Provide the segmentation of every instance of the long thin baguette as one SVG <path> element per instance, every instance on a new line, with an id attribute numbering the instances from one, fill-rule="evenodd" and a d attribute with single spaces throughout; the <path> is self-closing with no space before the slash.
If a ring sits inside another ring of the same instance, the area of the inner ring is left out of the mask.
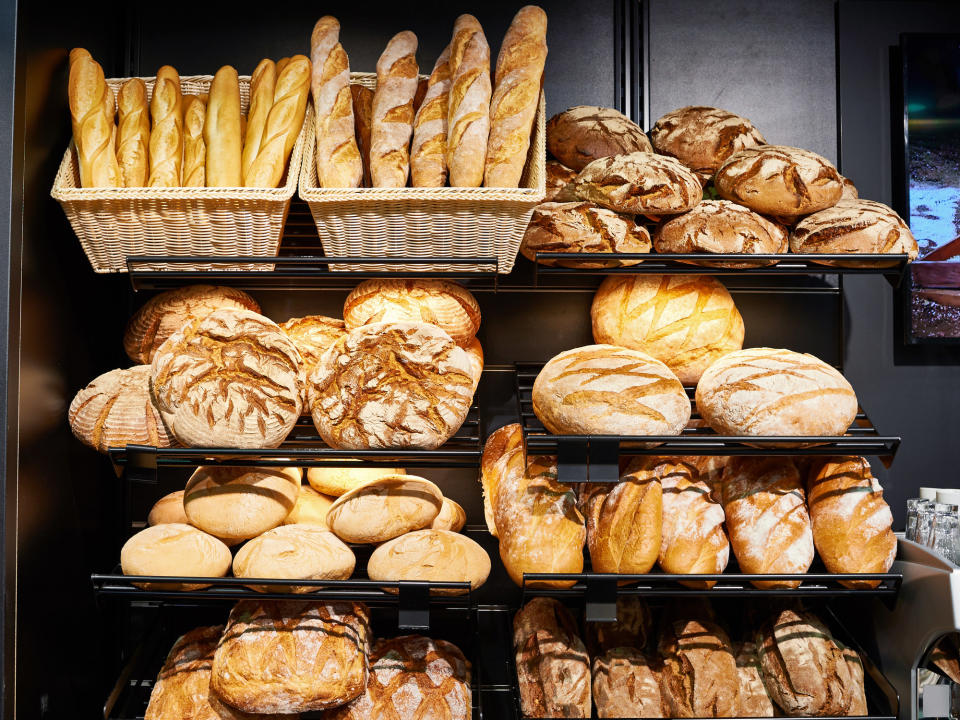
<path id="1" fill-rule="evenodd" d="M 211 84 L 207 106 L 207 113 L 203 128 L 203 136 L 206 147 L 205 169 L 206 183 L 207 187 L 241 187 L 243 183 L 241 167 L 242 144 L 241 125 L 241 107 L 238 74 L 232 66 L 224 66 L 218 70 Z"/>
<path id="2" fill-rule="evenodd" d="M 351 91 L 357 141 L 363 164 L 363 175 L 362 186 L 371 187 L 370 166 L 370 157 L 372 110 L 374 91 L 367 87 L 359 84 L 353 84 L 349 87 Z"/>
<path id="3" fill-rule="evenodd" d="M 250 87 L 250 100 L 243 145 L 241 170 L 244 182 L 260 148 L 267 118 L 272 107 L 276 87 L 277 71 L 275 63 L 269 59 L 262 59 L 251 76 Z"/>
<path id="4" fill-rule="evenodd" d="M 376 187 L 402 187 L 406 185 L 409 172 L 409 147 L 414 116 L 413 101 L 417 86 L 419 69 L 415 57 L 418 44 L 416 35 L 409 31 L 402 31 L 391 39 L 377 62 L 377 86 L 373 101 L 370 165 L 372 185 Z"/>
<path id="5" fill-rule="evenodd" d="M 415 118 L 410 158 L 412 183 L 416 187 L 441 187 L 445 185 L 447 177 L 446 150 L 448 101 L 451 80 L 450 73 L 450 46 L 448 45 L 436 62 L 428 81 L 426 93 Z"/>
<path id="6" fill-rule="evenodd" d="M 117 103 L 119 111 L 119 124 L 117 144 L 117 158 L 124 187 L 146 187 L 149 170 L 148 152 L 150 133 L 150 123 L 146 87 L 143 81 L 137 77 L 124 82 L 117 95 Z"/>
<path id="7" fill-rule="evenodd" d="M 85 50 L 78 49 L 71 53 L 71 62 L 68 86 L 68 92 L 75 143 L 77 148 L 81 187 L 119 187 L 123 184 L 115 152 L 114 124 L 107 117 L 108 90 L 102 69 Z M 112 102 L 112 93 L 108 97 Z"/>
<path id="8" fill-rule="evenodd" d="M 150 172 L 148 184 L 151 187 L 177 187 L 181 185 L 181 174 L 183 147 L 182 116 L 182 99 L 179 76 L 176 70 L 169 66 L 163 66 L 158 70 L 150 105 L 152 125 L 149 147 Z"/>
<path id="9" fill-rule="evenodd" d="M 183 183 L 184 187 L 203 187 L 207 184 L 205 178 L 206 146 L 204 138 L 204 128 L 207 109 L 206 99 L 192 95 L 184 95 L 183 99 L 184 119 L 184 154 L 182 171 Z"/>
<path id="10" fill-rule="evenodd" d="M 489 109 L 491 92 L 489 47 L 479 22 L 472 15 L 461 15 L 455 23 L 453 39 L 451 43 L 451 84 L 448 107 L 447 158 L 451 187 L 478 187 L 482 184 L 489 128 Z"/>

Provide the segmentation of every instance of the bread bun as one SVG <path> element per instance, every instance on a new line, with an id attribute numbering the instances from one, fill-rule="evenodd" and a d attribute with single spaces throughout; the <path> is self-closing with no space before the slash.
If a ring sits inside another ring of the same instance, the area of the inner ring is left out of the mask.
<path id="1" fill-rule="evenodd" d="M 595 160 L 581 170 L 574 183 L 575 192 L 581 198 L 618 212 L 629 214 L 641 214 L 650 216 L 673 215 L 689 211 L 702 201 L 702 189 L 698 177 L 675 159 L 647 152 L 636 152 L 629 154 Z"/>
<path id="2" fill-rule="evenodd" d="M 283 525 L 292 524 L 314 524 L 326 528 L 326 514 L 336 498 L 318 492 L 308 485 L 301 485 L 297 499 L 293 509 L 283 521 Z"/>
<path id="3" fill-rule="evenodd" d="M 121 568 L 124 575 L 210 577 L 224 577 L 230 568 L 232 558 L 228 547 L 218 539 L 192 526 L 179 523 L 166 523 L 145 528 L 128 539 L 123 545 L 120 556 Z M 210 584 L 147 583 L 135 583 L 139 587 L 150 590 L 195 590 L 205 588 Z"/>
<path id="4" fill-rule="evenodd" d="M 156 525 L 174 523 L 189 524 L 189 521 L 184 510 L 183 503 L 184 491 L 180 490 L 168 494 L 159 499 L 152 507 L 148 515 L 147 524 L 151 526 Z"/>
<path id="5" fill-rule="evenodd" d="M 305 371 L 311 370 L 318 362 L 323 353 L 338 339 L 346 334 L 345 321 L 320 315 L 308 315 L 310 316 L 292 318 L 279 324 L 280 329 L 291 339 L 300 353 Z"/>
<path id="6" fill-rule="evenodd" d="M 406 471 L 402 468 L 356 467 L 346 466 L 344 467 L 312 467 L 307 470 L 307 480 L 311 487 L 319 493 L 328 496 L 338 497 L 355 488 L 370 481 L 393 475 L 405 475 Z"/>
<path id="7" fill-rule="evenodd" d="M 466 515 L 464 510 L 459 504 L 447 497 L 444 496 L 441 509 L 439 513 L 434 519 L 430 526 L 431 529 L 440 530 L 446 530 L 454 532 L 460 532 L 466 523 Z"/>
<path id="8" fill-rule="evenodd" d="M 637 152 L 652 152 L 650 141 L 639 126 L 626 116 L 614 109 L 594 106 L 575 106 L 550 118 L 546 127 L 547 147 L 551 155 L 568 167 L 578 172 L 593 160 Z"/>
<path id="9" fill-rule="evenodd" d="M 322 579 L 347 580 L 352 574 L 356 560 L 353 552 L 329 530 L 312 524 L 294 524 L 277 527 L 249 540 L 237 553 L 233 562 L 233 573 L 235 577 L 321 580 Z M 316 586 L 289 586 L 249 585 L 253 589 L 260 592 L 289 592 L 304 593 L 319 590 Z"/>
<path id="10" fill-rule="evenodd" d="M 544 202 L 561 202 L 556 197 L 576 178 L 577 172 L 559 162 L 551 160 L 547 162 L 545 166 L 546 172 L 546 192 Z"/>
<path id="11" fill-rule="evenodd" d="M 424 529 L 406 533 L 377 547 L 368 560 L 367 571 L 371 580 L 392 581 L 469 582 L 472 590 L 478 588 L 487 580 L 491 567 L 490 558 L 484 549 L 474 541 L 464 535 L 446 530 Z M 460 595 L 461 591 L 450 589 L 435 589 L 434 595 Z"/>
<path id="12" fill-rule="evenodd" d="M 420 477 L 409 475 L 394 475 L 371 481 L 340 496 L 328 511 L 327 522 L 330 529 L 345 541 L 356 543 L 380 543 L 411 531 L 429 527 L 440 511 L 443 501 L 442 493 L 432 482 Z"/>

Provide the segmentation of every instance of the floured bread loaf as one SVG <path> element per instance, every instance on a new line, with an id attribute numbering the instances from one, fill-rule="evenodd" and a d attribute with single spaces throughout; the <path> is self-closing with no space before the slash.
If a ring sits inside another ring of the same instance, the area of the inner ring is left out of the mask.
<path id="1" fill-rule="evenodd" d="M 676 158 L 693 171 L 706 183 L 728 157 L 739 150 L 765 144 L 765 139 L 748 119 L 718 108 L 706 106 L 687 106 L 670 112 L 658 119 L 649 133 L 655 152 Z"/>
<path id="2" fill-rule="evenodd" d="M 466 515 L 464 509 L 456 502 L 445 496 L 443 502 L 440 512 L 431 523 L 430 528 L 437 530 L 448 530 L 454 532 L 460 532 L 466 523 Z"/>
<path id="3" fill-rule="evenodd" d="M 235 577 L 320 580 L 318 579 L 348 579 L 352 574 L 356 560 L 353 551 L 326 528 L 311 524 L 292 524 L 274 528 L 250 540 L 237 553 L 233 562 L 233 573 Z M 319 590 L 317 586 L 294 586 L 250 585 L 252 589 L 262 592 L 287 592 L 304 593 Z"/>
<path id="4" fill-rule="evenodd" d="M 68 418 L 73 433 L 80 441 L 104 454 L 111 447 L 123 447 L 129 444 L 139 444 L 157 447 L 170 447 L 176 445 L 176 441 L 168 430 L 150 394 L 150 365 L 140 365 L 125 369 L 116 369 L 100 375 L 74 396 L 68 411 Z"/>
<path id="5" fill-rule="evenodd" d="M 338 498 L 327 513 L 327 523 L 330 529 L 345 541 L 355 543 L 381 543 L 414 530 L 429 527 L 440 511 L 444 497 L 438 487 L 426 479 L 410 475 L 393 475 L 374 480 L 351 490 Z"/>
<path id="6" fill-rule="evenodd" d="M 490 434 L 485 443 L 481 459 L 481 470 L 479 478 L 482 488 L 485 521 L 489 532 L 495 537 L 499 537 L 494 517 L 497 502 L 496 498 L 500 482 L 510 457 L 510 451 L 523 447 L 523 437 L 522 428 L 519 423 L 512 423 L 501 427 Z"/>
<path id="7" fill-rule="evenodd" d="M 658 481 L 642 473 L 622 475 L 620 482 L 613 485 L 608 492 L 600 492 L 590 504 L 587 516 L 587 539 L 593 572 L 605 573 L 640 574 L 649 572 L 657 560 L 661 545 L 662 491 Z"/>
<path id="8" fill-rule="evenodd" d="M 402 468 L 358 467 L 345 466 L 343 467 L 312 467 L 307 470 L 307 480 L 311 487 L 319 493 L 329 496 L 338 497 L 355 488 L 370 481 L 391 475 L 405 475 L 406 471 Z"/>
<path id="9" fill-rule="evenodd" d="M 696 405 L 702 417 L 717 434 L 747 436 L 843 435 L 856 417 L 858 405 L 855 393 L 847 380 L 835 369 L 814 356 L 783 349 L 753 348 L 727 354 L 714 363 L 704 372 L 696 389 Z"/>
<path id="10" fill-rule="evenodd" d="M 731 644 L 726 632 L 717 624 L 704 619 L 683 619 L 665 623 L 659 643 L 659 649 L 663 659 L 661 678 L 661 690 L 671 718 L 740 717 L 739 678 Z"/>
<path id="11" fill-rule="evenodd" d="M 593 106 L 575 106 L 550 118 L 546 127 L 547 147 L 551 155 L 568 167 L 578 172 L 595 159 L 639 152 L 652 152 L 650 141 L 639 126 L 617 110 Z"/>
<path id="12" fill-rule="evenodd" d="M 232 558 L 228 547 L 218 539 L 192 526 L 179 523 L 165 523 L 148 527 L 129 538 L 122 547 L 120 557 L 121 569 L 124 575 L 196 577 L 223 577 L 229 570 Z M 193 590 L 207 588 L 209 584 L 146 583 L 135 583 L 139 588 L 157 590 Z"/>
<path id="13" fill-rule="evenodd" d="M 742 204 L 759 213 L 790 218 L 816 212 L 836 204 L 841 197 L 843 185 L 836 168 L 825 158 L 813 152 L 789 146 L 768 145 L 738 151 L 729 157 L 717 171 L 714 181 L 717 191 L 722 198 Z"/>
<path id="14" fill-rule="evenodd" d="M 328 511 L 336 498 L 318 492 L 308 485 L 301 485 L 296 503 L 293 509 L 283 521 L 283 524 L 315 524 L 327 529 L 326 517 Z"/>
<path id="15" fill-rule="evenodd" d="M 487 552 L 477 543 L 464 535 L 446 530 L 424 529 L 406 533 L 378 546 L 371 555 L 366 569 L 371 580 L 392 581 L 467 582 L 473 590 L 483 585 L 489 575 L 491 564 Z M 439 595 L 456 595 L 464 593 L 454 589 L 433 589 L 433 593 Z"/>
<path id="16" fill-rule="evenodd" d="M 124 348 L 128 356 L 135 362 L 149 364 L 158 349 L 168 337 L 190 321 L 204 317 L 219 308 L 236 308 L 260 312 L 260 305 L 245 292 L 233 288 L 207 285 L 194 285 L 163 292 L 153 297 L 133 315 L 127 325 L 124 335 Z"/>
<path id="17" fill-rule="evenodd" d="M 756 645 L 750 640 L 734 645 L 734 651 L 739 681 L 740 717 L 775 717 L 774 705 L 763 682 L 758 654 Z"/>
<path id="18" fill-rule="evenodd" d="M 349 294 L 344 304 L 343 314 L 346 327 L 350 330 L 373 323 L 420 322 L 433 324 L 443 329 L 460 345 L 465 345 L 475 336 L 480 324 L 480 310 L 476 300 L 470 292 L 458 284 L 443 280 L 396 280 L 387 279 L 363 281 Z"/>
<path id="19" fill-rule="evenodd" d="M 463 348 L 467 354 L 470 363 L 473 380 L 473 386 L 475 392 L 482 376 L 484 365 L 484 355 L 482 347 L 479 341 L 475 337 L 470 339 L 467 344 L 463 345 Z"/>
<path id="20" fill-rule="evenodd" d="M 581 171 L 574 183 L 575 192 L 581 198 L 618 212 L 651 216 L 672 215 L 689 211 L 702 201 L 702 188 L 696 175 L 675 159 L 650 152 L 635 153 L 605 158 L 592 162 Z"/>
<path id="21" fill-rule="evenodd" d="M 546 163 L 546 187 L 545 202 L 552 202 L 557 201 L 557 195 L 569 184 L 576 178 L 577 172 L 559 162 L 551 160 Z"/>
<path id="22" fill-rule="evenodd" d="M 846 646 L 838 640 L 833 639 L 839 649 L 849 672 L 849 676 L 844 687 L 844 706 L 847 710 L 847 716 L 864 716 L 869 715 L 864 683 L 864 669 L 862 660 L 858 652 L 854 649 Z"/>
<path id="23" fill-rule="evenodd" d="M 647 353 L 667 365 L 684 385 L 696 384 L 707 367 L 726 354 L 742 347 L 744 332 L 743 320 L 726 288 L 711 276 L 689 275 L 638 275 L 611 275 L 602 282 L 595 295 L 591 308 L 591 317 L 594 340 Z"/>
<path id="24" fill-rule="evenodd" d="M 364 325 L 353 330 L 330 347 L 308 379 L 308 395 L 314 424 L 324 441 L 332 447 L 345 449 L 406 448 L 434 449 L 446 442 L 459 428 L 466 418 L 472 401 L 474 384 L 471 362 L 465 351 L 456 345 L 449 335 L 437 326 L 420 322 L 398 322 Z"/>
<path id="25" fill-rule="evenodd" d="M 291 319 L 279 324 L 280 329 L 291 339 L 301 355 L 305 372 L 309 372 L 318 362 L 323 353 L 330 346 L 347 332 L 344 321 L 320 315 L 312 315 Z"/>
<path id="26" fill-rule="evenodd" d="M 601 655 L 594 657 L 592 667 L 592 692 L 598 718 L 660 718 L 667 717 L 667 710 L 663 705 L 660 688 L 660 673 L 654 662 L 639 650 L 631 647 L 619 647 L 607 651 Z"/>
<path id="27" fill-rule="evenodd" d="M 690 417 L 690 403 L 680 382 L 665 364 L 642 352 L 612 345 L 592 345 L 562 352 L 550 360 L 536 377 L 532 393 L 533 410 L 550 433 L 563 434 L 677 435 L 682 431 Z"/>
<path id="28" fill-rule="evenodd" d="M 155 525 L 171 523 L 178 523 L 189 524 L 189 520 L 186 516 L 183 505 L 184 490 L 179 490 L 164 496 L 153 505 L 148 515 L 147 525 Z"/>
<path id="29" fill-rule="evenodd" d="M 843 184 L 843 190 L 841 200 L 855 200 L 859 198 L 859 193 L 853 181 L 846 177 L 841 175 L 841 180 Z"/>

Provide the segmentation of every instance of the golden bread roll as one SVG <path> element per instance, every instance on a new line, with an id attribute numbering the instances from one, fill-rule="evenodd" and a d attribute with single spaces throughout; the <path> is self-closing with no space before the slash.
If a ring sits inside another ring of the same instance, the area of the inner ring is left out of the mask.
<path id="1" fill-rule="evenodd" d="M 532 393 L 533 410 L 550 433 L 561 434 L 677 435 L 682 431 L 690 417 L 690 403 L 679 380 L 665 364 L 642 352 L 612 345 L 601 344 L 576 348 L 558 354 L 545 365 L 536 378 Z"/>
<path id="2" fill-rule="evenodd" d="M 440 511 L 443 501 L 442 493 L 433 483 L 421 477 L 410 475 L 393 475 L 370 481 L 341 495 L 330 508 L 327 515 L 327 524 L 336 535 L 347 542 L 358 543 L 380 543 L 412 531 L 429 527 Z"/>
<path id="3" fill-rule="evenodd" d="M 213 466 L 200 466 L 190 477 L 184 491 L 183 507 L 190 523 L 231 545 L 259 535 L 281 524 L 297 503 L 302 471 L 295 467 L 288 468 Z"/>
<path id="4" fill-rule="evenodd" d="M 278 69 L 271 59 L 264 59 L 259 62 L 251 76 L 249 88 L 249 107 L 246 119 L 241 157 L 241 173 L 244 182 L 260 149 L 266 124 L 274 99 Z"/>
<path id="5" fill-rule="evenodd" d="M 308 485 L 301 485 L 296 503 L 291 511 L 283 521 L 283 525 L 292 524 L 313 524 L 327 528 L 326 517 L 327 513 L 335 498 L 318 492 Z"/>
<path id="6" fill-rule="evenodd" d="M 188 94 L 183 96 L 184 130 L 184 151 L 182 170 L 183 187 L 206 187 L 206 146 L 204 138 L 204 127 L 207 111 L 206 102 L 200 97 Z"/>
<path id="7" fill-rule="evenodd" d="M 175 69 L 169 66 L 163 66 L 158 70 L 152 92 L 150 107 L 152 126 L 149 145 L 150 170 L 148 182 L 149 187 L 180 187 L 182 177 L 183 131 L 182 97 L 179 75 Z"/>
<path id="8" fill-rule="evenodd" d="M 370 168 L 372 187 L 406 187 L 409 172 L 409 149 L 414 117 L 413 99 L 417 89 L 419 69 L 415 57 L 418 44 L 417 36 L 409 31 L 402 31 L 391 38 L 377 62 L 377 83 L 372 105 Z"/>
<path id="9" fill-rule="evenodd" d="M 718 624 L 705 620 L 691 618 L 670 621 L 664 624 L 659 644 L 659 650 L 662 657 L 661 689 L 668 718 L 705 718 L 710 717 L 731 718 L 740 716 L 739 678 L 731 644 L 726 632 Z"/>
<path id="10" fill-rule="evenodd" d="M 546 127 L 547 148 L 550 154 L 566 166 L 578 172 L 596 159 L 640 152 L 652 152 L 650 141 L 639 126 L 623 114 L 613 109 L 593 106 L 575 106 L 550 118 Z"/>
<path id="11" fill-rule="evenodd" d="M 180 490 L 168 494 L 159 499 L 152 507 L 148 515 L 147 524 L 151 526 L 156 525 L 174 523 L 189 524 L 189 519 L 184 510 L 183 503 L 184 491 Z"/>
<path id="12" fill-rule="evenodd" d="M 166 426 L 158 409 L 155 405 L 150 392 L 150 368 L 146 364 L 129 368 L 112 370 L 97 377 L 75 395 L 68 410 L 68 419 L 74 436 L 85 444 L 103 453 L 107 453 L 110 447 L 124 447 L 129 444 L 149 445 L 155 447 L 170 447 L 177 444 Z"/>
<path id="13" fill-rule="evenodd" d="M 648 573 L 657 561 L 661 545 L 662 521 L 662 492 L 660 483 L 642 473 L 623 475 L 620 482 L 613 485 L 608 492 L 600 492 L 590 504 L 587 519 L 587 542 L 593 571 L 601 573 L 639 574 Z"/>
<path id="14" fill-rule="evenodd" d="M 481 319 L 480 309 L 476 299 L 468 290 L 456 283 L 443 280 L 375 280 L 363 281 L 350 293 L 344 303 L 343 316 L 348 331 L 370 323 L 387 322 L 423 322 L 438 326 L 451 336 L 461 346 L 468 344 L 478 331 Z"/>
<path id="15" fill-rule="evenodd" d="M 193 526 L 179 523 L 164 523 L 145 528 L 128 539 L 121 549 L 120 561 L 122 573 L 129 576 L 221 577 L 227 574 L 232 560 L 229 548 L 219 539 Z M 138 587 L 151 590 L 195 590 L 205 588 L 209 584 L 147 583 L 135 583 Z"/>
<path id="16" fill-rule="evenodd" d="M 510 457 L 510 451 L 518 448 L 523 449 L 523 439 L 522 426 L 518 423 L 503 426 L 489 435 L 485 443 L 481 459 L 481 468 L 480 479 L 482 490 L 485 521 L 489 532 L 495 537 L 499 537 L 495 521 L 496 497 L 500 481 Z"/>
<path id="17" fill-rule="evenodd" d="M 702 189 L 698 177 L 675 159 L 649 152 L 635 152 L 630 154 L 601 158 L 592 162 L 581 170 L 574 182 L 574 190 L 580 198 L 621 213 L 632 214 L 641 214 L 654 217 L 684 213 L 694 208 L 702 199 Z"/>
<path id="18" fill-rule="evenodd" d="M 440 328 L 430 324 L 397 322 L 367 325 L 354 329 L 328 349 L 317 366 L 308 376 L 308 397 L 314 423 L 321 437 L 331 447 L 344 449 L 405 448 L 435 449 L 455 434 L 467 417 L 473 396 L 473 381 L 471 363 L 466 353 Z"/>
<path id="19" fill-rule="evenodd" d="M 346 703 L 363 693 L 367 682 L 367 655 L 370 643 L 369 612 L 363 603 L 341 602 L 243 600 L 234 605 L 213 660 L 210 689 L 231 706 L 249 713 L 278 713 L 287 714 L 326 709 Z"/>
<path id="20" fill-rule="evenodd" d="M 462 507 L 456 502 L 445 496 L 443 499 L 441 510 L 431 523 L 430 528 L 436 530 L 446 530 L 454 532 L 460 532 L 466 523 L 466 514 Z"/>
<path id="21" fill-rule="evenodd" d="M 229 287 L 202 285 L 193 285 L 162 292 L 151 298 L 130 319 L 124 332 L 123 344 L 127 355 L 136 363 L 149 364 L 158 349 L 168 337 L 189 322 L 201 318 L 222 307 L 242 308 L 260 313 L 260 305 L 245 292 Z"/>
<path id="22" fill-rule="evenodd" d="M 301 355 L 305 371 L 308 371 L 315 367 L 323 353 L 338 339 L 346 334 L 345 323 L 341 320 L 320 315 L 310 315 L 303 317 L 296 317 L 279 324 L 281 329 L 293 341 Z"/>
<path id="23" fill-rule="evenodd" d="M 473 591 L 485 583 L 491 568 L 490 557 L 480 545 L 466 536 L 452 531 L 428 528 L 405 533 L 378 546 L 371 555 L 366 568 L 370 580 L 385 581 L 468 582 Z M 432 593 L 438 595 L 459 595 L 465 592 L 452 589 L 433 589 Z"/>
<path id="24" fill-rule="evenodd" d="M 593 658 L 592 671 L 592 692 L 598 718 L 619 718 L 623 717 L 656 718 L 668 717 L 660 691 L 660 673 L 656 663 L 637 649 L 630 647 L 617 647 Z"/>
<path id="25" fill-rule="evenodd" d="M 206 185 L 210 187 L 243 187 L 242 159 L 241 107 L 238 74 L 232 66 L 224 66 L 217 71 L 210 86 L 206 117 L 203 128 L 203 135 L 206 147 L 205 164 Z"/>
<path id="26" fill-rule="evenodd" d="M 558 202 L 567 201 L 566 199 L 562 200 L 558 197 L 576 177 L 578 173 L 559 162 L 551 160 L 546 163 L 546 194 L 544 200 L 546 202 Z"/>
<path id="27" fill-rule="evenodd" d="M 370 481 L 392 475 L 407 475 L 406 471 L 402 468 L 358 467 L 346 466 L 344 467 L 312 467 L 307 470 L 307 480 L 311 487 L 319 493 L 329 496 L 338 497 L 355 488 Z"/>
<path id="28" fill-rule="evenodd" d="M 765 436 L 843 435 L 856 417 L 858 405 L 855 393 L 847 380 L 834 368 L 814 356 L 782 349 L 753 348 L 729 353 L 713 363 L 703 374 L 696 388 L 696 404 L 701 416 L 719 435 Z"/>
<path id="29" fill-rule="evenodd" d="M 590 622 L 585 624 L 585 637 L 587 648 L 593 656 L 619 647 L 646 648 L 653 629 L 653 619 L 650 608 L 643 598 L 635 595 L 618 595 L 616 602 L 616 612 L 617 620 L 613 622 Z"/>
<path id="30" fill-rule="evenodd" d="M 244 544 L 237 553 L 233 562 L 233 575 L 238 578 L 317 579 L 348 579 L 352 574 L 356 560 L 352 550 L 327 529 L 311 524 L 293 524 L 279 526 L 267 531 Z M 287 592 L 304 593 L 319 590 L 314 586 L 293 586 L 249 585 L 251 589 L 261 592 Z"/>
<path id="31" fill-rule="evenodd" d="M 149 173 L 149 157 L 150 121 L 146 87 L 140 78 L 132 78 L 122 85 L 117 95 L 117 101 L 119 117 L 116 155 L 124 187 L 146 187 Z"/>
<path id="32" fill-rule="evenodd" d="M 360 84 L 351 84 L 350 88 L 351 92 L 357 142 L 363 165 L 363 172 L 362 187 L 371 187 L 370 168 L 370 147 L 371 139 L 372 107 L 374 91 Z"/>
<path id="33" fill-rule="evenodd" d="M 843 185 L 837 170 L 826 158 L 809 151 L 787 146 L 766 145 L 739 151 L 730 156 L 717 171 L 714 183 L 720 197 L 746 206 L 755 212 L 787 218 L 810 214 L 835 205 L 841 197 Z"/>
<path id="34" fill-rule="evenodd" d="M 474 337 L 463 346 L 471 366 L 471 374 L 473 378 L 473 386 L 475 391 L 482 377 L 484 365 L 484 356 L 482 347 L 479 341 Z"/>
<path id="35" fill-rule="evenodd" d="M 114 109 L 112 92 L 106 84 L 102 68 L 85 50 L 78 48 L 71 52 L 68 91 L 74 141 L 76 146 L 81 187 L 123 187 L 123 179 L 115 151 L 115 126 L 113 120 Z"/>
<path id="36" fill-rule="evenodd" d="M 411 184 L 415 187 L 441 187 L 445 185 L 447 177 L 446 151 L 449 91 L 451 81 L 450 62 L 450 46 L 448 45 L 437 60 L 426 84 L 423 100 L 416 112 L 413 124 L 413 134 L 410 156 Z"/>
<path id="37" fill-rule="evenodd" d="M 450 187 L 480 187 L 483 181 L 484 168 L 490 124 L 490 104 L 492 89 L 490 75 L 490 49 L 479 21 L 471 15 L 465 13 L 456 19 L 450 46 L 450 65 L 451 81 L 448 103 L 446 157 Z"/>
<path id="38" fill-rule="evenodd" d="M 194 319 L 168 338 L 157 351 L 151 366 L 151 388 L 164 421 L 178 441 L 188 446 L 276 448 L 283 442 L 301 414 L 303 376 L 300 354 L 290 339 L 268 318 L 248 310 L 222 308 L 200 319 Z"/>
<path id="39" fill-rule="evenodd" d="M 734 651 L 739 681 L 740 717 L 774 717 L 776 713 L 774 705 L 763 682 L 756 644 L 750 641 L 734 644 Z"/>

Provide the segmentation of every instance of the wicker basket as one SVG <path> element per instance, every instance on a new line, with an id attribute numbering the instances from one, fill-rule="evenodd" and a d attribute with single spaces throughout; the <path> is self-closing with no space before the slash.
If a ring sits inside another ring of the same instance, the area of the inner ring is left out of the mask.
<path id="1" fill-rule="evenodd" d="M 496 257 L 498 273 L 511 272 L 533 208 L 545 197 L 545 100 L 541 92 L 530 149 L 519 188 L 385 188 L 319 189 L 315 158 L 316 137 L 313 132 L 308 134 L 300 180 L 299 195 L 307 202 L 316 223 L 325 254 L 330 257 Z M 398 271 L 489 272 L 493 268 L 483 265 L 389 265 L 371 263 L 345 265 L 333 263 L 330 269 L 342 271 Z M 352 82 L 374 88 L 377 75 L 370 73 L 351 73 Z"/>
<path id="2" fill-rule="evenodd" d="M 287 170 L 279 188 L 80 188 L 76 148 L 72 142 L 63 157 L 51 194 L 62 206 L 95 272 L 126 272 L 128 256 L 276 256 L 289 206 L 296 187 L 308 127 L 313 127 L 310 108 L 292 152 Z M 267 264 L 206 263 L 200 264 L 138 263 L 138 269 L 163 270 L 271 270 L 274 266 Z M 196 94 L 208 92 L 212 76 L 181 77 L 182 92 Z M 249 76 L 240 76 L 241 105 L 245 113 L 249 100 Z M 106 80 L 115 94 L 126 79 Z M 143 78 L 151 95 L 155 78 Z"/>

